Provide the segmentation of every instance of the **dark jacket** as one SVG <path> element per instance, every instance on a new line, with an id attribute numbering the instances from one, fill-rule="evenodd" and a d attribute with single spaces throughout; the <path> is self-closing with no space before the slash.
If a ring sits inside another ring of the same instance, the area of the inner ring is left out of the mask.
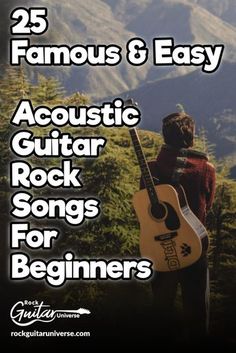
<path id="1" fill-rule="evenodd" d="M 167 145 L 163 145 L 159 154 L 158 155 L 156 160 L 148 163 L 153 177 L 158 178 L 161 183 L 168 183 L 173 184 L 180 183 L 183 187 L 185 191 L 190 208 L 204 225 L 206 218 L 206 214 L 212 205 L 215 191 L 215 169 L 213 165 L 209 163 L 206 154 L 190 149 L 176 149 Z M 143 180 L 141 179 L 140 187 L 144 188 Z"/>

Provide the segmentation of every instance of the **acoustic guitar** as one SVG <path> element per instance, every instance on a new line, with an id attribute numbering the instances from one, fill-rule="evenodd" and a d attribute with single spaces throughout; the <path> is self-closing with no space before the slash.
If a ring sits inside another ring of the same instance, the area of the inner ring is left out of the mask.
<path id="1" fill-rule="evenodd" d="M 209 240 L 207 232 L 204 226 L 191 210 L 188 204 L 184 190 L 181 185 L 173 186 L 169 184 L 163 184 L 155 185 L 152 175 L 142 149 L 136 128 L 131 128 L 129 130 L 145 185 L 145 189 L 136 192 L 133 198 L 133 205 L 140 224 L 140 250 L 141 256 L 150 259 L 153 263 L 153 268 L 158 271 L 175 271 L 189 266 L 193 264 L 200 258 L 201 254 L 207 252 Z"/>

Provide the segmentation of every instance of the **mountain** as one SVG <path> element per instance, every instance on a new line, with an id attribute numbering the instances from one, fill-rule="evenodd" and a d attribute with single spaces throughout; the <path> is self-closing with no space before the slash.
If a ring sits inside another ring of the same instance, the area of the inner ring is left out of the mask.
<path id="1" fill-rule="evenodd" d="M 236 13 L 235 0 L 183 0 L 182 2 L 194 5 L 198 5 L 208 10 L 212 14 L 233 25 L 236 25 Z M 148 0 L 102 0 L 111 6 L 111 7 L 117 17 L 123 21 L 127 23 L 147 8 L 152 3 L 154 3 L 158 1 Z M 166 0 L 165 3 L 167 4 L 171 2 L 178 2 L 178 0 Z"/>
<path id="2" fill-rule="evenodd" d="M 197 4 L 205 8 L 210 12 L 219 17 L 223 20 L 235 26 L 236 24 L 236 11 L 235 0 L 210 0 L 212 1 L 206 0 L 187 0 L 191 3 Z"/>
<path id="3" fill-rule="evenodd" d="M 225 47 L 223 59 L 229 61 L 236 62 L 236 29 L 232 26 L 224 22 L 218 17 L 215 16 L 202 7 L 192 3 L 192 1 L 180 0 L 160 0 L 154 1 L 141 13 L 127 25 L 127 29 L 135 33 L 139 36 L 144 38 L 149 44 L 155 36 L 174 37 L 175 44 L 189 43 L 204 44 L 224 44 Z M 161 69 L 152 66 L 148 72 L 146 80 L 151 81 L 166 77 L 174 77 L 194 71 L 196 67 L 176 66 L 172 66 Z"/>
<path id="4" fill-rule="evenodd" d="M 174 36 L 176 43 L 224 43 L 226 47 L 223 59 L 236 62 L 236 29 L 202 7 L 185 0 L 160 0 L 156 1 L 146 0 L 135 1 L 131 0 L 86 0 L 70 0 L 64 3 L 57 0 L 35 0 L 35 6 L 47 6 L 50 25 L 48 30 L 43 36 L 31 38 L 35 43 L 41 41 L 54 44 L 109 44 L 113 43 L 121 46 L 123 50 L 123 58 L 122 63 L 114 67 L 94 67 L 87 65 L 79 67 L 74 66 L 68 67 L 53 68 L 27 67 L 32 80 L 36 80 L 38 72 L 58 77 L 65 87 L 68 93 L 79 91 L 84 92 L 95 98 L 101 98 L 139 87 L 139 85 L 162 78 L 179 76 L 196 69 L 195 67 L 171 67 L 157 68 L 153 66 L 151 58 L 146 64 L 138 67 L 132 66 L 126 62 L 125 53 L 126 44 L 129 39 L 137 36 L 144 37 L 149 45 L 152 38 L 163 35 Z"/>
<path id="5" fill-rule="evenodd" d="M 222 21 L 219 17 L 215 16 L 202 7 L 185 0 L 159 0 L 158 2 L 154 1 L 138 16 L 134 20 L 128 24 L 126 28 L 149 41 L 156 36 L 173 36 L 176 42 L 189 43 L 218 43 L 222 41 L 227 46 L 228 50 L 232 50 L 236 46 L 235 28 L 227 23 Z"/>
<path id="6" fill-rule="evenodd" d="M 102 0 L 110 6 L 114 15 L 118 20 L 126 25 L 135 18 L 141 13 L 151 4 L 153 0 Z"/>
<path id="7" fill-rule="evenodd" d="M 28 73 L 32 81 L 36 80 L 38 73 L 54 76 L 60 79 L 68 94 L 79 91 L 90 95 L 93 101 L 103 100 L 107 97 L 118 96 L 123 92 L 122 96 L 135 95 L 145 110 L 145 127 L 151 129 L 161 127 L 155 116 L 155 105 L 158 100 L 158 114 L 159 118 L 171 111 L 175 110 L 176 103 L 182 103 L 190 113 L 196 116 L 200 126 L 204 126 L 209 132 L 210 137 L 215 143 L 218 139 L 222 142 L 221 149 L 217 151 L 219 155 L 228 154 L 235 142 L 233 137 L 234 121 L 236 113 L 233 92 L 235 92 L 236 30 L 234 26 L 235 12 L 235 0 L 132 0 L 70 0 L 63 2 L 56 0 L 34 0 L 34 6 L 46 6 L 48 10 L 50 26 L 47 32 L 42 36 L 32 36 L 31 41 L 38 42 L 73 45 L 78 44 L 117 44 L 122 47 L 123 58 L 122 63 L 114 67 L 93 67 L 88 65 L 79 67 L 42 68 L 38 67 L 27 66 Z M 145 65 L 135 67 L 127 63 L 125 59 L 125 47 L 128 40 L 137 36 L 144 38 L 149 46 L 153 37 L 164 36 L 174 36 L 175 44 L 184 43 L 216 43 L 225 45 L 223 60 L 219 69 L 213 74 L 201 74 L 201 68 L 176 66 L 163 67 L 153 66 L 151 58 Z M 21 5 L 32 3 L 22 0 Z M 2 0 L 5 5 L 7 0 Z"/>
<path id="8" fill-rule="evenodd" d="M 235 92 L 233 88 L 235 85 L 235 79 L 236 63 L 224 63 L 221 69 L 212 76 L 208 76 L 203 74 L 198 70 L 180 77 L 165 79 L 149 83 L 122 95 L 124 98 L 133 97 L 138 103 L 142 112 L 142 128 L 157 131 L 161 129 L 161 119 L 165 116 L 177 110 L 176 105 L 180 103 L 189 114 L 193 116 L 196 120 L 198 129 L 204 127 L 210 141 L 216 144 L 216 152 L 218 156 L 231 155 L 234 153 L 236 145 L 236 107 Z M 236 156 L 234 155 L 234 161 Z"/>
<path id="9" fill-rule="evenodd" d="M 125 45 L 130 38 L 135 37 L 135 34 L 125 29 L 125 26 L 115 18 L 109 5 L 102 1 L 98 0 L 94 1 L 90 0 L 85 1 L 81 0 L 71 0 L 64 3 L 58 0 L 51 0 L 47 1 L 41 0 L 37 0 L 36 6 L 47 6 L 48 10 L 48 16 L 50 25 L 48 31 L 42 36 L 34 38 L 34 42 L 42 41 L 47 43 L 72 45 L 79 44 L 115 44 L 120 45 L 124 50 Z M 138 68 L 130 66 L 124 59 L 121 64 L 113 67 L 94 67 L 87 65 L 76 67 L 76 66 L 56 68 L 29 68 L 33 81 L 36 77 L 37 72 L 45 73 L 49 75 L 57 76 L 62 82 L 68 93 L 79 91 L 85 92 L 94 97 L 103 97 L 109 94 L 118 94 L 122 91 L 137 87 L 144 79 L 148 70 L 148 65 Z"/>

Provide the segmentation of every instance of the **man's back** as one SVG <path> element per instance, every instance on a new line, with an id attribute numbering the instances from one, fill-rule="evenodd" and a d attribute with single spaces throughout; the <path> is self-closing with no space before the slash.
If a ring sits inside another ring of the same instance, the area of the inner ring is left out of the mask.
<path id="1" fill-rule="evenodd" d="M 212 205 L 215 188 L 215 170 L 212 164 L 209 163 L 205 154 L 193 150 L 181 149 L 177 149 L 164 145 L 157 157 L 156 161 L 148 162 L 153 176 L 159 179 L 161 183 L 169 183 L 171 184 L 180 183 L 183 187 L 185 191 L 189 205 L 192 210 L 202 223 L 205 223 L 206 213 Z M 143 182 L 140 187 L 144 187 Z"/>

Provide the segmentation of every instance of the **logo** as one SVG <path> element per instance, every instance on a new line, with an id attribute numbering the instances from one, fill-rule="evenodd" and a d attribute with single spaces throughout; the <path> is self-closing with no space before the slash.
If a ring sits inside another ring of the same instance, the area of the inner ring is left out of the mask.
<path id="1" fill-rule="evenodd" d="M 167 240 L 160 243 L 164 250 L 165 258 L 165 259 L 170 270 L 176 270 L 180 268 L 180 264 L 178 258 L 176 250 L 176 245 L 174 241 L 172 240 Z"/>
<path id="2" fill-rule="evenodd" d="M 187 243 L 183 243 L 181 246 L 181 253 L 183 256 L 184 257 L 189 256 L 187 255 L 191 254 L 191 248 Z"/>
<path id="3" fill-rule="evenodd" d="M 74 310 L 70 310 L 58 309 L 56 310 L 52 309 L 50 305 L 44 304 L 44 301 L 38 302 L 37 300 L 33 301 L 29 301 L 25 300 L 26 301 L 20 301 L 13 305 L 11 309 L 10 314 L 11 319 L 16 325 L 21 326 L 27 326 L 31 325 L 36 322 L 43 322 L 48 323 L 53 321 L 57 318 L 70 318 L 74 319 L 79 317 L 84 314 L 88 314 L 92 313 L 87 309 L 81 308 Z"/>

